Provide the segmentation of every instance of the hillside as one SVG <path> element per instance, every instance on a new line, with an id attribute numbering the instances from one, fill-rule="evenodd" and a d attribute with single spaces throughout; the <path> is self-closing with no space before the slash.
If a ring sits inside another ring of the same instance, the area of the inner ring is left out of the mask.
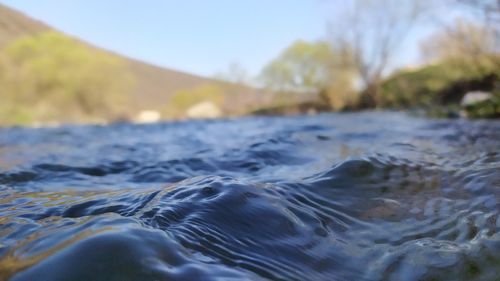
<path id="1" fill-rule="evenodd" d="M 153 65 L 116 54 L 84 42 L 79 40 L 81 43 L 96 49 L 110 53 L 125 60 L 134 76 L 136 84 L 134 89 L 131 93 L 134 107 L 130 110 L 137 111 L 147 109 L 161 110 L 168 102 L 171 96 L 181 90 L 189 90 L 203 85 L 214 84 L 221 88 L 225 97 L 225 103 L 229 109 L 235 112 L 240 111 L 244 108 L 254 108 L 264 104 L 270 101 L 270 95 L 263 94 L 254 88 L 225 82 L 186 73 Z M 54 29 L 43 23 L 10 8 L 0 4 L 0 48 L 16 39 L 25 36 L 31 36 L 40 32 L 49 31 Z"/>
<path id="2" fill-rule="evenodd" d="M 39 32 L 48 30 L 50 28 L 43 23 L 30 18 L 1 4 L 0 5 L 0 47 L 4 46 L 13 40 L 22 36 L 31 35 L 35 34 Z"/>

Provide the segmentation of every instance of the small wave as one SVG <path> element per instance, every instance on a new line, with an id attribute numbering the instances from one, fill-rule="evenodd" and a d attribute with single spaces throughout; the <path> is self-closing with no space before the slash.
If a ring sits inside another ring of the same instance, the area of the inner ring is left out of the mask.
<path id="1" fill-rule="evenodd" d="M 230 127 L 226 133 L 237 138 L 220 146 L 211 140 L 195 139 L 180 151 L 162 152 L 161 157 L 149 152 L 162 146 L 157 142 L 130 150 L 129 145 L 105 143 L 89 150 L 91 154 L 109 147 L 115 155 L 89 155 L 90 159 L 70 162 L 75 156 L 67 151 L 41 155 L 34 160 L 12 152 L 9 157 L 19 157 L 29 162 L 0 173 L 0 280 L 28 281 L 89 280 L 495 280 L 500 274 L 500 186 L 498 142 L 484 140 L 494 134 L 491 130 L 480 133 L 475 126 L 488 127 L 488 123 L 471 124 L 466 154 L 462 147 L 448 147 L 456 142 L 446 136 L 463 130 L 462 125 L 443 126 L 442 122 L 415 128 L 417 134 L 405 139 L 385 130 L 392 138 L 386 141 L 380 136 L 371 144 L 360 131 L 342 135 L 342 118 L 331 126 L 324 115 L 296 123 L 298 119 L 269 119 L 272 129 L 240 138 L 232 134 L 238 129 Z M 143 129 L 158 138 L 163 130 L 173 130 L 172 134 L 180 135 L 191 126 L 203 130 L 200 122 L 189 126 L 160 125 Z M 64 134 L 70 139 L 91 133 L 107 134 L 105 126 Z M 142 127 L 122 125 L 111 129 L 119 135 L 140 131 Z M 340 144 L 364 153 L 343 158 L 338 148 Z M 420 138 L 426 130 L 432 131 L 427 141 Z M 166 139 L 169 148 L 178 141 Z M 221 126 L 216 121 L 206 126 Z M 32 133 L 20 130 L 17 134 Z M 143 152 L 143 159 L 136 158 Z"/>

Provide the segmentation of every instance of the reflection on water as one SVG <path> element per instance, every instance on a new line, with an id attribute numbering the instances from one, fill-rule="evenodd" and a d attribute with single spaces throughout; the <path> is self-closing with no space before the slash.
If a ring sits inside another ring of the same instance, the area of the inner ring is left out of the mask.
<path id="1" fill-rule="evenodd" d="M 0 280 L 267 280 L 496 280 L 500 274 L 500 123 L 496 121 L 441 121 L 412 118 L 402 113 L 375 113 L 324 115 L 309 117 L 250 118 L 231 120 L 138 125 L 87 126 L 38 129 L 0 129 Z"/>

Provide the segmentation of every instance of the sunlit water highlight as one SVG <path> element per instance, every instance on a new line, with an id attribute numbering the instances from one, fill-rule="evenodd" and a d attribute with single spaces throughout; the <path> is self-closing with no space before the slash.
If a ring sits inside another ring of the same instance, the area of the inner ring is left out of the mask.
<path id="1" fill-rule="evenodd" d="M 26 281 L 93 280 L 423 280 L 500 280 L 500 121 L 436 120 L 419 119 L 400 113 L 368 112 L 353 114 L 333 114 L 305 117 L 247 118 L 236 120 L 179 122 L 150 125 L 73 126 L 40 129 L 14 128 L 0 130 L 0 280 Z"/>

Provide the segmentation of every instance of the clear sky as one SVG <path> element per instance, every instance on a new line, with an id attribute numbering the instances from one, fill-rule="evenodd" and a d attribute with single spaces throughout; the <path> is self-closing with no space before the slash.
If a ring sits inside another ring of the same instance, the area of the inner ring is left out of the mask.
<path id="1" fill-rule="evenodd" d="M 19 10 L 60 30 L 101 47 L 129 56 L 164 66 L 208 76 L 225 69 L 232 62 L 238 62 L 253 74 L 257 73 L 264 64 L 274 57 L 285 47 L 298 38 L 311 40 L 321 38 L 325 33 L 326 13 L 323 9 L 325 5 L 321 1 L 259 0 L 244 1 L 224 0 L 141 1 L 127 0 L 71 0 L 67 1 L 55 0 L 0 0 L 3 4 Z"/>
<path id="2" fill-rule="evenodd" d="M 312 40 L 320 39 L 325 36 L 327 23 L 332 6 L 326 0 L 251 0 L 247 1 L 227 0 L 167 0 L 163 1 L 109 0 L 0 0 L 0 2 L 42 21 L 64 32 L 101 47 L 135 58 L 166 67 L 206 76 L 211 76 L 226 69 L 230 63 L 236 62 L 246 68 L 251 75 L 256 75 L 266 63 L 278 55 L 280 51 L 297 39 Z M 419 55 L 412 42 L 399 59 L 400 65 L 414 62 Z"/>

